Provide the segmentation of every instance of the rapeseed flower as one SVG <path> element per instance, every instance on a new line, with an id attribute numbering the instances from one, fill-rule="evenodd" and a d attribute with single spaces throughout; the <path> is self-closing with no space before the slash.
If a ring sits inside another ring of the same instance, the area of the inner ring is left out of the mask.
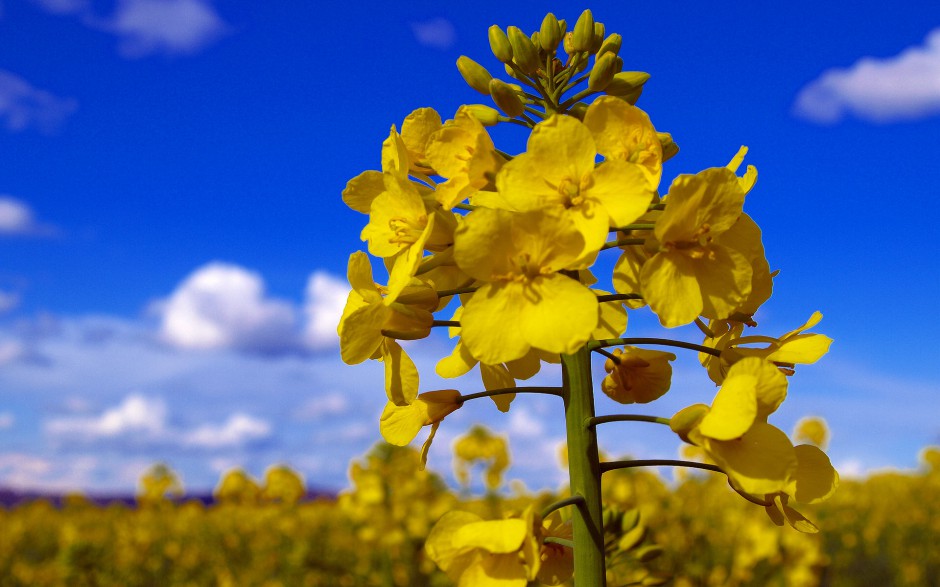
<path id="1" fill-rule="evenodd" d="M 625 346 L 623 350 L 617 349 L 613 352 L 618 361 L 607 358 L 605 369 L 608 374 L 602 382 L 601 388 L 611 399 L 623 404 L 651 402 L 665 394 L 671 386 L 672 368 L 670 361 L 677 359 L 674 353 Z"/>
<path id="2" fill-rule="evenodd" d="M 497 191 L 513 209 L 520 211 L 547 211 L 569 221 L 584 240 L 584 256 L 596 254 L 605 241 L 610 227 L 629 224 L 645 213 L 656 192 L 656 186 L 645 167 L 619 158 L 607 159 L 598 166 L 594 164 L 599 151 L 590 129 L 576 118 L 556 114 L 535 126 L 529 137 L 526 151 L 504 165 L 496 177 Z"/>
<path id="3" fill-rule="evenodd" d="M 431 426 L 430 433 L 421 450 L 421 465 L 426 463 L 428 451 L 442 420 L 448 415 L 461 407 L 460 394 L 457 390 L 447 389 L 421 393 L 408 405 L 401 406 L 389 401 L 386 405 L 380 417 L 380 430 L 383 437 L 388 443 L 398 446 L 406 446 L 416 437 L 422 427 Z"/>
<path id="4" fill-rule="evenodd" d="M 461 270 L 484 283 L 465 303 L 461 321 L 461 338 L 470 354 L 484 364 L 499 364 L 522 358 L 532 347 L 552 353 L 573 353 L 588 341 L 598 322 L 598 303 L 595 295 L 578 281 L 560 273 L 563 269 L 569 269 L 583 250 L 583 241 L 579 233 L 570 231 L 566 222 L 559 217 L 545 212 L 515 213 L 502 210 L 477 209 L 466 216 L 455 234 L 455 259 Z"/>

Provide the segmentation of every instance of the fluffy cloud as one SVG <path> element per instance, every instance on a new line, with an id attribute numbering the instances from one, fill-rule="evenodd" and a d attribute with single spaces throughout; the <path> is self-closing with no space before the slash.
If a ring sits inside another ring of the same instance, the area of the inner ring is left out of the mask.
<path id="1" fill-rule="evenodd" d="M 132 394 L 127 397 L 118 406 L 105 410 L 100 416 L 71 416 L 52 419 L 46 422 L 45 429 L 51 436 L 64 439 L 92 442 L 103 439 L 112 439 L 132 435 L 141 440 L 157 441 L 165 435 L 167 411 L 164 403 L 158 399 L 150 399 L 138 394 Z"/>
<path id="2" fill-rule="evenodd" d="M 422 45 L 438 49 L 447 49 L 453 46 L 456 41 L 456 32 L 452 23 L 448 20 L 444 18 L 435 18 L 430 20 L 411 23 L 411 28 L 416 40 Z"/>
<path id="3" fill-rule="evenodd" d="M 259 275 L 236 265 L 214 262 L 197 269 L 180 284 L 167 300 L 160 304 L 162 316 L 160 334 L 164 340 L 177 347 L 196 349 L 234 349 L 265 354 L 276 354 L 291 350 L 296 346 L 297 311 L 289 302 L 267 298 L 263 280 Z"/>
<path id="4" fill-rule="evenodd" d="M 119 36 L 121 40 L 119 50 L 126 57 L 139 57 L 155 53 L 174 54 L 187 54 L 194 53 L 215 41 L 227 31 L 228 27 L 206 0 L 120 0 L 113 16 L 102 24 L 102 28 Z"/>
<path id="5" fill-rule="evenodd" d="M 99 415 L 89 416 L 69 416 L 50 419 L 45 423 L 44 431 L 55 440 L 88 444 L 118 440 L 125 443 L 154 446 L 173 446 L 211 450 L 239 448 L 251 443 L 268 438 L 272 435 L 272 427 L 268 422 L 240 412 L 233 413 L 222 424 L 204 423 L 189 430 L 171 426 L 167 407 L 163 400 L 136 393 L 127 396 L 115 407 L 107 409 Z"/>
<path id="6" fill-rule="evenodd" d="M 0 120 L 4 120 L 7 129 L 16 132 L 33 126 L 44 132 L 52 132 L 70 115 L 77 109 L 77 102 L 72 99 L 58 97 L 47 91 L 36 88 L 18 76 L 8 71 L 0 70 Z"/>
<path id="7" fill-rule="evenodd" d="M 848 68 L 829 69 L 802 89 L 797 96 L 793 112 L 798 116 L 817 123 L 830 124 L 838 122 L 849 115 L 865 120 L 881 123 L 917 119 L 940 114 L 940 27 L 929 34 L 923 46 L 910 47 L 894 57 L 885 58 L 864 57 Z"/>
<path id="8" fill-rule="evenodd" d="M 50 236 L 56 234 L 56 229 L 52 226 L 38 222 L 32 209 L 25 203 L 8 195 L 0 195 L 0 235 Z M 4 301 L 11 301 L 0 296 L 0 312 L 4 311 Z"/>
<path id="9" fill-rule="evenodd" d="M 196 53 L 228 32 L 229 28 L 214 9 L 208 0 L 119 0 L 112 15 L 104 18 L 94 15 L 92 3 L 88 0 L 32 0 L 47 12 L 58 15 L 77 15 L 87 27 L 116 35 L 120 39 L 119 51 L 124 57 L 135 58 L 157 53 L 171 55 Z"/>
<path id="10" fill-rule="evenodd" d="M 317 271 L 309 277 L 306 289 L 306 297 L 304 312 L 307 320 L 304 335 L 304 340 L 311 349 L 322 349 L 336 347 L 338 343 L 337 327 L 343 311 L 350 288 L 346 282 L 321 271 Z"/>
<path id="11" fill-rule="evenodd" d="M 242 446 L 249 443 L 265 439 L 271 436 L 271 425 L 267 422 L 242 413 L 237 413 L 230 416 L 222 425 L 205 424 L 184 435 L 182 441 L 184 446 L 211 449 L 215 449 Z"/>

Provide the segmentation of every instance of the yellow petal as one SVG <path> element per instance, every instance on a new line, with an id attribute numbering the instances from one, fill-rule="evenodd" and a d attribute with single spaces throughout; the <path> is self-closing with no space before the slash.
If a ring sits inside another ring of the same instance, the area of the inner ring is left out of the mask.
<path id="1" fill-rule="evenodd" d="M 516 518 L 512 519 L 481 521 L 465 524 L 456 530 L 452 540 L 453 544 L 459 548 L 479 548 L 491 553 L 511 553 L 520 549 L 527 533 L 527 529 L 524 520 Z"/>
<path id="2" fill-rule="evenodd" d="M 656 195 L 657 183 L 653 182 L 646 171 L 639 166 L 623 161 L 606 161 L 597 168 L 593 175 L 594 184 L 588 191 L 588 196 L 598 200 L 609 216 L 613 226 L 624 226 L 634 222 L 647 212 L 647 208 Z"/>
<path id="3" fill-rule="evenodd" d="M 584 124 L 592 133 L 599 153 L 609 160 L 613 159 L 631 162 L 643 168 L 654 186 L 659 184 L 663 157 L 662 144 L 646 113 L 625 101 L 614 97 L 601 96 L 590 105 L 584 117 Z"/>
<path id="4" fill-rule="evenodd" d="M 786 434 L 769 424 L 756 421 L 749 430 L 739 439 L 722 441 L 705 438 L 705 448 L 710 456 L 722 470 L 728 474 L 742 491 L 755 495 L 760 495 L 782 491 L 788 483 L 797 466 L 796 454 Z"/>
<path id="5" fill-rule="evenodd" d="M 427 419 L 427 405 L 417 401 L 409 405 L 399 406 L 390 401 L 386 405 L 380 417 L 380 432 L 387 443 L 399 446 L 406 446 L 415 438 Z"/>
<path id="6" fill-rule="evenodd" d="M 348 364 L 357 364 L 371 357 L 382 343 L 383 339 L 381 330 L 391 310 L 380 303 L 360 307 L 344 317 L 339 332 L 340 337 L 341 357 Z"/>
<path id="7" fill-rule="evenodd" d="M 462 511 L 449 511 L 442 516 L 432 528 L 425 543 L 425 551 L 428 555 L 452 580 L 456 581 L 464 571 L 475 558 L 472 554 L 473 549 L 455 545 L 453 539 L 459 529 L 465 525 L 481 521 L 481 517 L 470 512 Z"/>
<path id="8" fill-rule="evenodd" d="M 348 182 L 342 193 L 342 199 L 351 209 L 365 214 L 369 214 L 372 202 L 375 198 L 385 190 L 382 172 L 369 170 L 362 173 Z"/>
<path id="9" fill-rule="evenodd" d="M 742 437 L 754 423 L 758 410 L 755 389 L 758 379 L 751 373 L 732 373 L 728 373 L 708 412 L 699 424 L 699 430 L 704 436 L 721 441 L 728 441 Z"/>
<path id="10" fill-rule="evenodd" d="M 680 175 L 674 180 L 664 201 L 666 209 L 656 224 L 654 233 L 659 242 L 672 242 L 692 240 L 703 226 L 708 226 L 710 235 L 714 237 L 729 229 L 735 222 L 742 211 L 744 200 L 744 194 L 734 173 L 724 168 L 710 168 L 693 175 Z"/>
<path id="11" fill-rule="evenodd" d="M 454 258 L 458 266 L 470 276 L 485 281 L 490 281 L 497 275 L 509 274 L 513 269 L 510 260 L 517 248 L 513 241 L 512 223 L 514 218 L 513 213 L 503 210 L 494 210 L 479 208 L 462 219 L 455 233 Z"/>
<path id="12" fill-rule="evenodd" d="M 620 337 L 626 330 L 628 317 L 626 309 L 622 301 L 614 301 L 602 302 L 598 304 L 599 308 L 598 324 L 591 336 L 594 339 L 601 340 Z M 602 290 L 593 290 L 596 295 L 604 295 L 610 293 Z"/>
<path id="13" fill-rule="evenodd" d="M 488 390 L 515 387 L 515 381 L 504 364 L 495 365 L 488 365 L 480 362 L 480 371 L 484 386 Z M 491 398 L 501 412 L 508 412 L 511 403 L 515 397 L 515 394 L 502 394 L 504 395 L 491 396 Z"/>
<path id="14" fill-rule="evenodd" d="M 440 376 L 446 378 L 452 378 L 459 377 L 469 372 L 478 362 L 468 351 L 462 341 L 458 341 L 451 355 L 443 358 L 437 363 L 435 371 Z"/>
<path id="15" fill-rule="evenodd" d="M 527 574 L 516 553 L 509 554 L 498 554 L 484 555 L 478 564 L 471 566 L 461 577 L 457 587 L 524 587 L 528 584 Z"/>
<path id="16" fill-rule="evenodd" d="M 523 335 L 521 327 L 507 328 L 506 324 L 515 324 L 519 319 L 520 310 L 529 304 L 524 297 L 525 285 L 514 280 L 511 282 L 497 282 L 484 285 L 465 303 L 461 321 L 461 337 L 468 351 L 482 363 L 496 364 L 520 358 L 529 350 L 530 344 Z"/>
<path id="17" fill-rule="evenodd" d="M 703 302 L 701 314 L 709 319 L 723 319 L 728 317 L 744 303 L 751 291 L 752 268 L 746 257 L 737 251 L 728 247 L 718 245 L 707 247 L 708 254 L 695 260 L 692 265 L 695 272 L 695 278 L 699 285 Z"/>
<path id="18" fill-rule="evenodd" d="M 533 279 L 521 294 L 525 302 L 516 307 L 518 327 L 526 341 L 534 347 L 551 352 L 570 354 L 581 348 L 589 339 L 596 326 L 598 318 L 598 303 L 596 297 L 590 290 L 574 280 L 559 273 Z"/>
<path id="19" fill-rule="evenodd" d="M 782 341 L 775 351 L 767 356 L 768 360 L 786 363 L 813 364 L 828 352 L 832 339 L 824 335 L 812 333 L 807 333 L 794 336 Z"/>
<path id="20" fill-rule="evenodd" d="M 671 328 L 691 323 L 702 312 L 703 302 L 693 262 L 685 255 L 679 252 L 660 252 L 648 260 L 641 269 L 641 280 L 643 296 L 664 327 Z"/>
<path id="21" fill-rule="evenodd" d="M 388 399 L 396 405 L 406 405 L 412 403 L 417 395 L 419 383 L 418 371 L 414 363 L 398 343 L 391 339 L 386 338 L 384 343 L 383 358 L 385 366 L 385 382 Z"/>
<path id="22" fill-rule="evenodd" d="M 810 504 L 820 502 L 830 497 L 835 491 L 839 483 L 839 476 L 837 472 L 832 466 L 828 456 L 820 449 L 811 445 L 799 445 L 795 447 L 798 463 L 794 479 L 786 491 L 797 501 Z"/>

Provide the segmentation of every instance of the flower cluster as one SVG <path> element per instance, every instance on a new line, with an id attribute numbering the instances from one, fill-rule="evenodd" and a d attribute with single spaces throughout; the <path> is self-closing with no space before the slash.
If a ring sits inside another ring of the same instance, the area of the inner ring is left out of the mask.
<path id="1" fill-rule="evenodd" d="M 623 70 L 620 34 L 611 34 L 586 10 L 572 29 L 549 13 L 534 34 L 492 26 L 489 33 L 490 46 L 512 80 L 502 82 L 469 57 L 458 58 L 458 70 L 472 88 L 492 98 L 496 108 L 480 104 L 462 105 L 447 121 L 431 108 L 416 109 L 382 142 L 380 169 L 366 171 L 348 182 L 342 198 L 351 209 L 368 216 L 360 236 L 369 251 L 351 254 L 347 273 L 352 288 L 339 327 L 342 358 L 351 365 L 372 359 L 384 362 L 387 402 L 379 428 L 389 443 L 408 445 L 425 425 L 432 427 L 421 460 L 443 419 L 472 398 L 490 396 L 501 411 L 509 411 L 519 381 L 529 379 L 546 363 L 564 363 L 563 385 L 552 392 L 565 398 L 590 393 L 589 350 L 607 356 L 602 390 L 614 401 L 625 404 L 653 402 L 670 390 L 674 353 L 636 347 L 649 339 L 625 339 L 628 311 L 647 306 L 665 329 L 694 324 L 706 335 L 703 344 L 657 339 L 653 343 L 696 349 L 710 379 L 722 387 L 712 405 L 696 404 L 668 419 L 643 416 L 610 418 L 668 423 L 683 440 L 700 448 L 743 497 L 766 506 L 773 520 L 810 532 L 816 528 L 788 504 L 790 500 L 812 503 L 830 496 L 839 479 L 824 453 L 812 445 L 793 446 L 786 435 L 766 421 L 786 396 L 787 379 L 797 363 L 813 363 L 827 352 L 831 339 L 807 331 L 822 318 L 818 312 L 802 327 L 779 338 L 744 335 L 744 328 L 756 326 L 754 315 L 771 294 L 775 275 L 765 257 L 759 225 L 742 210 L 758 176 L 754 166 L 743 166 L 746 146 L 711 168 L 678 176 L 663 187 L 663 164 L 679 151 L 670 134 L 658 131 L 637 102 L 649 75 Z M 430 555 L 460 584 L 491 584 L 486 577 L 506 576 L 522 585 L 538 576 L 537 545 L 530 545 L 533 523 L 519 519 L 489 522 L 457 514 L 445 516 L 429 542 Z M 457 344 L 435 369 L 441 377 L 460 377 L 477 367 L 486 392 L 464 395 L 455 390 L 421 391 L 418 371 L 399 341 L 426 338 L 434 327 L 447 327 Z M 497 148 L 487 128 L 504 122 L 527 129 L 526 149 L 513 155 Z M 591 272 L 599 256 L 617 253 L 613 273 L 602 282 Z M 586 402 L 577 423 L 568 422 L 569 441 L 593 415 L 593 403 Z M 598 460 L 595 440 L 581 438 L 576 458 Z M 375 282 L 370 256 L 381 260 L 388 274 L 384 286 Z M 581 381 L 570 380 L 570 361 L 580 361 Z M 468 443 L 466 461 L 482 458 L 477 444 Z M 606 463 L 577 471 L 611 470 L 617 463 Z M 499 460 L 499 473 L 508 465 L 508 456 Z"/>

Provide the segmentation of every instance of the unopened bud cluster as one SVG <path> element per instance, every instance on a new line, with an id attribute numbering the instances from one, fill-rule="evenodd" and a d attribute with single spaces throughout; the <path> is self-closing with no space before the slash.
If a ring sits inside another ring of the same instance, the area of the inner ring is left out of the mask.
<path id="1" fill-rule="evenodd" d="M 556 114 L 566 114 L 581 118 L 587 108 L 582 100 L 592 95 L 603 93 L 620 98 L 631 104 L 636 103 L 649 76 L 646 72 L 623 71 L 623 60 L 619 55 L 623 40 L 620 34 L 605 35 L 605 24 L 595 21 L 590 10 L 585 10 L 570 31 L 566 21 L 557 19 L 552 13 L 546 14 L 539 29 L 528 34 L 515 26 L 509 26 L 504 30 L 495 24 L 490 27 L 488 35 L 490 47 L 495 58 L 504 64 L 505 73 L 519 83 L 510 83 L 496 78 L 482 65 L 466 56 L 461 56 L 457 62 L 458 69 L 465 80 L 474 90 L 490 96 L 503 115 L 499 120 L 520 122 L 532 127 L 533 117 L 540 119 Z"/>

